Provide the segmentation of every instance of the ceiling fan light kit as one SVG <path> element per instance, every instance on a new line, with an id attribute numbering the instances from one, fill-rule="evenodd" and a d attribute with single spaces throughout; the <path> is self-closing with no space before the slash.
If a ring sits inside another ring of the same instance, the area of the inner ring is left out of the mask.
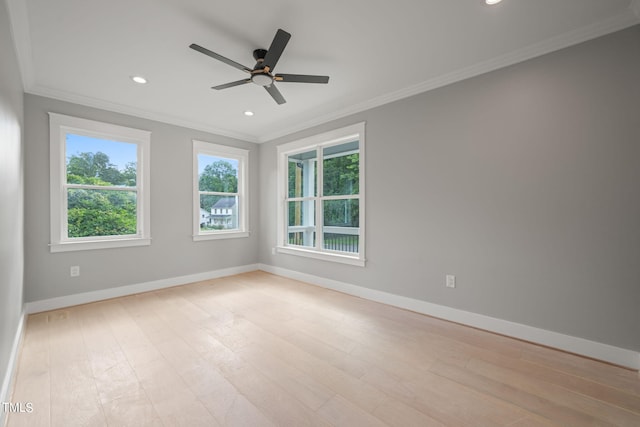
<path id="1" fill-rule="evenodd" d="M 251 81 L 255 84 L 261 86 L 267 86 L 272 84 L 273 82 L 273 77 L 265 73 L 261 73 L 259 74 L 255 74 L 251 77 Z"/>
<path id="2" fill-rule="evenodd" d="M 253 57 L 257 61 L 252 70 L 245 66 L 196 44 L 190 44 L 190 48 L 227 64 L 251 75 L 249 78 L 220 85 L 212 87 L 212 89 L 221 90 L 236 86 L 252 83 L 264 87 L 273 99 L 279 104 L 283 104 L 287 102 L 275 86 L 274 82 L 312 83 L 321 84 L 326 84 L 329 80 L 328 76 L 305 75 L 291 74 L 274 74 L 272 73 L 284 50 L 291 36 L 288 32 L 278 29 L 269 49 L 257 49 L 253 51 Z"/>

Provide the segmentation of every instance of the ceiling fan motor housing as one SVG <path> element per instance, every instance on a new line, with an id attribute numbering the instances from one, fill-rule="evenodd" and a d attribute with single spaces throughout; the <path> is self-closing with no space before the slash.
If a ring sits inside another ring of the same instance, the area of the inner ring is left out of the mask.
<path id="1" fill-rule="evenodd" d="M 253 51 L 253 56 L 256 61 L 258 61 L 258 64 L 256 64 L 256 66 L 262 62 L 264 59 L 267 53 L 267 50 L 263 49 L 257 49 Z"/>

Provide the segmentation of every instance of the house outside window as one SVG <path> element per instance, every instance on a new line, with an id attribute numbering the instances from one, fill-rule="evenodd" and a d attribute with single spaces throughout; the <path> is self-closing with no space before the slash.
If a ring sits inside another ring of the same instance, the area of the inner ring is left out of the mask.
<path id="1" fill-rule="evenodd" d="M 150 221 L 149 172 L 148 164 L 151 132 L 53 113 L 49 113 L 50 121 L 50 142 L 51 238 L 50 251 L 55 252 L 146 245 L 150 245 Z"/>
<path id="2" fill-rule="evenodd" d="M 364 266 L 364 224 L 364 122 L 279 146 L 278 151 L 279 202 L 278 207 L 278 252 Z"/>
<path id="3" fill-rule="evenodd" d="M 193 145 L 193 167 L 194 171 L 193 186 L 194 219 L 193 230 L 194 240 L 202 240 L 226 238 L 248 237 L 247 194 L 247 180 L 248 154 L 247 150 L 194 140 Z"/>

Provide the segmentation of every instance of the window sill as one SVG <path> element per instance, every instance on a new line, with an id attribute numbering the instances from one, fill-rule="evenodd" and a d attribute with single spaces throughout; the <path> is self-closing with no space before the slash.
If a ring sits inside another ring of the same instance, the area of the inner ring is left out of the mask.
<path id="1" fill-rule="evenodd" d="M 298 248 L 294 248 L 289 246 L 278 246 L 276 252 L 290 255 L 301 256 L 326 261 L 342 263 L 361 267 L 365 267 L 366 260 L 359 257 L 327 252 L 319 252 L 314 250 Z"/>
<path id="2" fill-rule="evenodd" d="M 127 239 L 97 240 L 85 241 L 77 241 L 61 242 L 50 244 L 50 253 L 90 250 L 127 247 L 144 246 L 148 246 L 152 243 L 150 238 L 129 238 Z"/>
<path id="3" fill-rule="evenodd" d="M 218 240 L 216 239 L 244 238 L 249 237 L 250 232 L 231 231 L 227 232 L 221 231 L 223 232 L 219 232 L 208 234 L 201 234 L 193 236 L 193 241 Z"/>

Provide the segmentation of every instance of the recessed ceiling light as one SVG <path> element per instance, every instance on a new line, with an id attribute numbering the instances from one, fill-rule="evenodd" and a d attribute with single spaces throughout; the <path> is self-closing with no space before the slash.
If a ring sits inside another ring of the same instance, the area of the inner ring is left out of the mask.
<path id="1" fill-rule="evenodd" d="M 502 1 L 503 0 L 485 0 L 485 3 L 488 5 L 493 5 L 498 3 Z"/>
<path id="2" fill-rule="evenodd" d="M 141 84 L 146 84 L 148 80 L 141 76 L 131 76 L 131 79 L 135 82 Z"/>
<path id="3" fill-rule="evenodd" d="M 255 114 L 251 111 L 247 110 L 248 111 L 244 111 L 244 115 L 247 116 L 252 116 Z"/>

